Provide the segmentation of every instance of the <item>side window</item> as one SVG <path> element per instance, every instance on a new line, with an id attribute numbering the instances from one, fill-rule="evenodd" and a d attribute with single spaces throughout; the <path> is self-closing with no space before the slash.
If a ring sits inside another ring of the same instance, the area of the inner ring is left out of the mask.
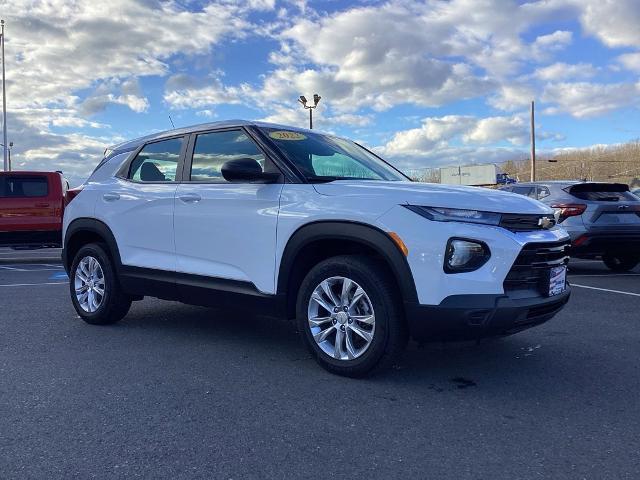
<path id="1" fill-rule="evenodd" d="M 48 194 L 48 181 L 46 177 L 42 176 L 7 176 L 0 180 L 0 197 L 22 198 L 29 197 L 46 197 Z"/>
<path id="2" fill-rule="evenodd" d="M 250 138 L 241 130 L 206 133 L 197 135 L 194 148 L 190 177 L 191 181 L 222 183 L 226 182 L 221 173 L 221 169 L 224 163 L 230 160 L 245 158 L 252 158 L 258 162 L 264 171 L 272 171 L 276 167 L 271 165 Z"/>
<path id="3" fill-rule="evenodd" d="M 550 190 L 545 186 L 539 186 L 538 189 L 538 194 L 537 198 L 540 199 L 542 199 L 550 195 Z"/>
<path id="4" fill-rule="evenodd" d="M 145 145 L 132 162 L 129 169 L 128 179 L 144 182 L 174 182 L 176 178 L 176 174 L 178 163 L 183 141 L 183 138 L 175 138 Z"/>
<path id="5" fill-rule="evenodd" d="M 527 186 L 520 186 L 516 187 L 513 187 L 513 192 L 521 195 L 528 196 L 532 198 L 536 198 L 535 189 L 535 187 Z"/>

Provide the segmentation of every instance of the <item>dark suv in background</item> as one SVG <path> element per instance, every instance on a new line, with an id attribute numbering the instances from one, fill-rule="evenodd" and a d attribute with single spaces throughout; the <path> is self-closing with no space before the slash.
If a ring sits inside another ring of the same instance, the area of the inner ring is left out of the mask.
<path id="1" fill-rule="evenodd" d="M 572 257 L 585 258 L 601 258 L 607 267 L 614 271 L 629 271 L 640 263 L 640 198 L 630 192 L 628 185 L 617 183 L 583 182 L 579 181 L 542 181 L 513 184 L 500 189 L 531 197 L 549 205 L 555 210 L 558 222 L 570 234 L 572 242 Z"/>

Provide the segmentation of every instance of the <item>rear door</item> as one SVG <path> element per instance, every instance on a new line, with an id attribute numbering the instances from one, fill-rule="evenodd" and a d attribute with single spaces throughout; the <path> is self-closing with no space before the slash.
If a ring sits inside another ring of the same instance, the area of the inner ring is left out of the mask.
<path id="1" fill-rule="evenodd" d="M 11 232 L 48 231 L 60 229 L 60 214 L 58 204 L 52 200 L 56 189 L 49 182 L 47 175 L 12 174 L 0 176 L 0 231 Z"/>
<path id="2" fill-rule="evenodd" d="M 174 202 L 175 193 L 179 180 L 186 143 L 183 135 L 144 145 L 122 169 L 116 178 L 98 185 L 99 192 L 94 215 L 109 226 L 115 237 L 123 265 L 128 266 L 175 272 L 175 254 L 173 224 Z"/>
<path id="3" fill-rule="evenodd" d="M 596 231 L 602 229 L 622 231 L 640 230 L 640 199 L 629 192 L 627 185 L 612 183 L 578 183 L 564 189 L 579 202 L 588 206 L 582 216 L 585 227 L 591 231 Z"/>

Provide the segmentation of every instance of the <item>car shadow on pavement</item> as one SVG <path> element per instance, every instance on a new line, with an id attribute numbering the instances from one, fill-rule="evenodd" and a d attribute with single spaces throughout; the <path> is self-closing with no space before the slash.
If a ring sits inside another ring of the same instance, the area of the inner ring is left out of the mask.
<path id="1" fill-rule="evenodd" d="M 223 355 L 232 363 L 240 358 L 252 363 L 256 370 L 279 368 L 282 376 L 306 375 L 315 378 L 345 380 L 325 372 L 318 366 L 302 344 L 293 322 L 232 311 L 188 306 L 177 303 L 165 302 L 148 305 L 142 302 L 134 305 L 129 315 L 120 323 L 110 328 L 132 330 L 150 337 L 150 341 L 175 349 L 187 349 L 196 345 Z M 483 389 L 487 387 L 502 389 L 506 387 L 529 390 L 538 381 L 549 381 L 546 377 L 557 362 L 557 356 L 561 355 L 558 346 L 566 333 L 553 327 L 541 326 L 536 330 L 509 337 L 484 340 L 480 342 L 431 343 L 420 345 L 411 341 L 401 360 L 394 367 L 360 381 L 368 384 L 412 386 L 420 391 L 429 390 L 435 392 Z M 576 377 L 582 367 L 567 361 L 565 351 L 565 365 L 575 366 L 563 374 L 555 369 L 554 375 L 565 380 Z M 554 339 L 555 345 L 548 345 L 545 339 Z"/>

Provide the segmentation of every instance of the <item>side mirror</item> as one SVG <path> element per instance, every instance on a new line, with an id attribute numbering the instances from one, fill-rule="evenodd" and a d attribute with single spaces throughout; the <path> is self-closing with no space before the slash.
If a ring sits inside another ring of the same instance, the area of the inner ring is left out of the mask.
<path id="1" fill-rule="evenodd" d="M 233 183 L 275 183 L 280 177 L 280 173 L 271 173 L 263 172 L 262 168 L 256 160 L 251 158 L 240 158 L 238 159 L 230 160 L 224 163 L 221 168 L 221 172 L 224 179 Z"/>

